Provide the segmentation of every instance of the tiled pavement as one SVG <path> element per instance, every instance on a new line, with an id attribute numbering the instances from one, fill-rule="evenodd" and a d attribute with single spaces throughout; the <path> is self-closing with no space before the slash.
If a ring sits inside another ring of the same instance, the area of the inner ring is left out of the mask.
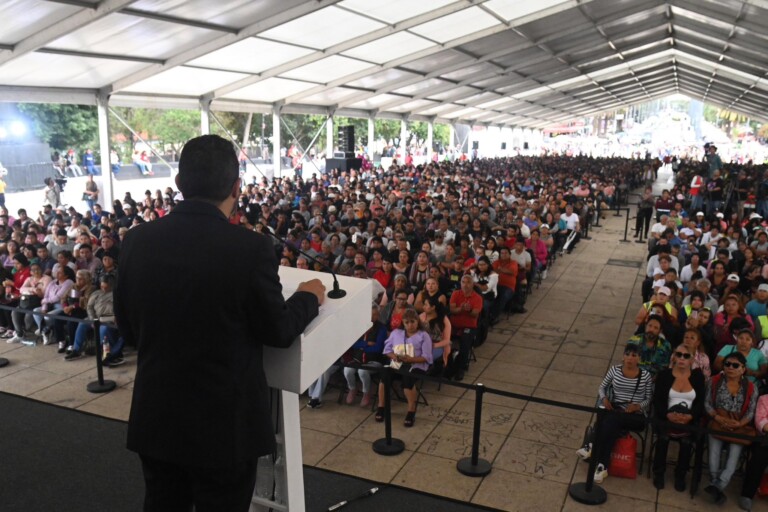
<path id="1" fill-rule="evenodd" d="M 585 481 L 587 464 L 578 462 L 574 453 L 591 418 L 590 414 L 488 394 L 484 397 L 480 456 L 492 462 L 493 471 L 483 479 L 463 476 L 456 469 L 456 460 L 470 455 L 475 393 L 444 385 L 439 392 L 431 382 L 423 387 L 430 406 L 420 406 L 414 428 L 402 427 L 405 405 L 393 402 L 393 435 L 405 441 L 406 451 L 392 458 L 374 454 L 370 442 L 383 436 L 383 426 L 375 422 L 369 409 L 336 404 L 338 389 L 328 389 L 322 409 L 301 409 L 304 464 L 510 511 L 573 511 L 593 509 L 670 512 L 684 510 L 703 511 L 719 509 L 700 494 L 694 499 L 673 490 L 670 482 L 666 490 L 657 491 L 643 475 L 636 480 L 609 478 L 603 483 L 609 499 L 602 507 L 588 507 L 574 502 L 568 495 L 569 483 Z M 499 323 L 476 353 L 478 361 L 472 364 L 465 382 L 481 382 L 489 387 L 575 404 L 592 405 L 603 374 L 611 363 L 619 360 L 624 343 L 634 330 L 633 318 L 640 305 L 641 272 L 636 268 L 608 264 L 610 260 L 643 261 L 645 245 L 619 242 L 624 233 L 624 219 L 608 213 L 602 227 L 594 229 L 572 254 L 558 258 L 546 281 L 529 297 L 526 315 L 515 315 Z M 91 395 L 84 386 L 96 377 L 92 358 L 65 363 L 53 347 L 27 347 L 1 343 L 0 354 L 13 362 L 0 370 L 0 390 L 119 419 L 127 419 L 135 369 L 133 355 L 121 368 L 105 370 L 108 378 L 118 381 L 119 388 L 106 395 Z M 725 509 L 734 509 L 740 481 L 733 480 Z M 757 500 L 755 510 L 768 510 L 765 500 Z"/>

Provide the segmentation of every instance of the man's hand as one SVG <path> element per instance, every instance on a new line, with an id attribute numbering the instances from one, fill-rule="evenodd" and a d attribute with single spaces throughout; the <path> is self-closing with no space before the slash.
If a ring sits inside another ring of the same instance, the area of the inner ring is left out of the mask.
<path id="1" fill-rule="evenodd" d="M 312 279 L 312 280 L 303 282 L 298 285 L 297 291 L 308 292 L 314 294 L 317 298 L 319 305 L 323 304 L 325 297 L 325 293 L 326 289 L 322 282 L 318 279 Z"/>

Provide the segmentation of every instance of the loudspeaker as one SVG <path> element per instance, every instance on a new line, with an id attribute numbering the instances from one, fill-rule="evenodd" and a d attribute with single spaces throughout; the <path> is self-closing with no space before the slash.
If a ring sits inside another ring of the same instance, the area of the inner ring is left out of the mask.
<path id="1" fill-rule="evenodd" d="M 529 144 L 528 142 L 524 142 L 523 148 L 524 150 L 528 150 L 529 148 Z"/>
<path id="2" fill-rule="evenodd" d="M 354 158 L 344 158 L 340 159 L 335 158 L 331 159 L 326 159 L 326 170 L 337 169 L 340 171 L 348 171 L 353 169 L 358 171 L 362 169 L 362 159 Z"/>
<path id="3" fill-rule="evenodd" d="M 472 149 L 475 150 L 479 149 L 479 141 L 473 141 L 472 145 Z"/>
<path id="4" fill-rule="evenodd" d="M 501 144 L 501 150 L 506 150 L 506 144 L 507 143 L 503 142 Z"/>
<path id="5" fill-rule="evenodd" d="M 355 138 L 354 126 L 350 125 L 345 126 L 339 126 L 337 133 L 337 144 L 340 152 L 343 152 L 349 158 L 354 157 L 355 146 L 354 142 Z"/>

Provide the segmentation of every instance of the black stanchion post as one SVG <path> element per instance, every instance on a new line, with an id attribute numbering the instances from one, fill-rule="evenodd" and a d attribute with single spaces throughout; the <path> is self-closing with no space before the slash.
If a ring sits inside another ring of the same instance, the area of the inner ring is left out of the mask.
<path id="1" fill-rule="evenodd" d="M 621 243 L 627 243 L 630 241 L 627 239 L 628 229 L 629 220 L 630 208 L 625 208 L 626 212 L 625 227 L 624 236 L 623 240 L 620 240 Z"/>
<path id="2" fill-rule="evenodd" d="M 463 458 L 457 462 L 457 470 L 465 476 L 481 477 L 490 473 L 492 468 L 491 463 L 483 459 L 479 459 L 479 450 L 482 408 L 483 395 L 485 388 L 483 384 L 478 383 L 476 389 L 476 395 L 474 421 L 473 433 L 472 450 L 471 457 Z"/>
<path id="3" fill-rule="evenodd" d="M 99 319 L 93 322 L 94 335 L 96 342 L 97 377 L 98 380 L 90 382 L 87 386 L 87 391 L 93 393 L 104 393 L 109 392 L 116 388 L 116 383 L 111 380 L 105 380 L 103 374 L 102 353 L 102 349 L 99 338 L 100 324 Z"/>
<path id="4" fill-rule="evenodd" d="M 399 439 L 392 438 L 391 423 L 391 374 L 392 370 L 389 366 L 385 366 L 382 370 L 382 380 L 384 388 L 384 398 L 385 402 L 384 409 L 385 437 L 374 441 L 373 445 L 373 449 L 376 453 L 389 456 L 398 454 L 404 451 L 405 447 L 404 442 Z"/>
<path id="5" fill-rule="evenodd" d="M 601 429 L 604 416 L 607 413 L 602 408 L 597 415 L 592 451 L 589 464 L 587 479 L 585 483 L 574 483 L 569 488 L 569 495 L 576 501 L 588 505 L 599 505 L 603 503 L 607 500 L 607 493 L 602 487 L 594 484 L 594 473 L 597 466 L 596 447 L 600 441 Z"/>

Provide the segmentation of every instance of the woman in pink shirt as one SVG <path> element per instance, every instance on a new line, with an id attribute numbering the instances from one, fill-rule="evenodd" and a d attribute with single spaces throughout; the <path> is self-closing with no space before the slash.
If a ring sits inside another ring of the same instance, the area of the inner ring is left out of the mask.
<path id="1" fill-rule="evenodd" d="M 535 268 L 542 273 L 542 278 L 545 279 L 546 275 L 548 255 L 548 249 L 546 243 L 540 239 L 540 233 L 538 229 L 531 230 L 530 238 L 525 241 L 526 248 L 532 250 L 535 258 Z"/>

